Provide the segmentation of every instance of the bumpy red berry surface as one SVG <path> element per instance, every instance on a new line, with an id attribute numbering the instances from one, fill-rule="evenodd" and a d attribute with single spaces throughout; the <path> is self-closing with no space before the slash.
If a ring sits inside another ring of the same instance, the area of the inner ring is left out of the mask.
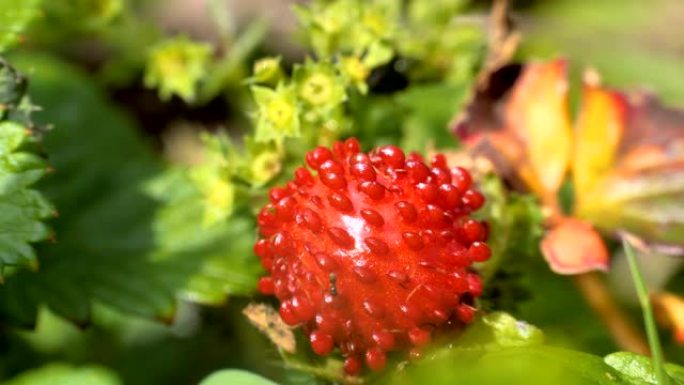
<path id="1" fill-rule="evenodd" d="M 306 163 L 314 173 L 303 167 L 296 170 L 293 180 L 283 187 L 272 188 L 269 195 L 270 203 L 259 212 L 258 221 L 261 237 L 253 248 L 270 275 L 259 280 L 258 288 L 263 294 L 274 295 L 281 301 L 280 316 L 289 325 L 301 325 L 308 335 L 314 352 L 324 355 L 338 348 L 345 357 L 345 370 L 351 374 L 360 373 L 363 363 L 372 370 L 381 370 L 386 364 L 387 352 L 404 349 L 417 355 L 420 347 L 428 343 L 435 332 L 460 328 L 474 318 L 473 299 L 483 291 L 480 279 L 470 268 L 471 264 L 489 259 L 486 224 L 470 218 L 471 212 L 481 207 L 484 201 L 482 194 L 473 189 L 471 176 L 464 168 L 449 169 L 443 156 L 437 156 L 427 165 L 419 155 L 406 155 L 396 146 L 383 146 L 367 154 L 360 151 L 357 140 L 350 139 L 343 143 L 338 141 L 331 149 L 319 147 L 307 154 Z"/>

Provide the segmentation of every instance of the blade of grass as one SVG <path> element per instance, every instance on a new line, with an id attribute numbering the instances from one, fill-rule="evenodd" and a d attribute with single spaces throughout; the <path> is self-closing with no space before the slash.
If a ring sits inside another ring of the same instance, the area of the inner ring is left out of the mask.
<path id="1" fill-rule="evenodd" d="M 623 246 L 629 265 L 630 270 L 637 294 L 643 313 L 644 321 L 652 357 L 653 365 L 658 385 L 670 385 L 670 379 L 664 368 L 664 358 L 659 338 L 648 291 L 635 255 L 635 251 L 626 236 L 622 236 Z"/>

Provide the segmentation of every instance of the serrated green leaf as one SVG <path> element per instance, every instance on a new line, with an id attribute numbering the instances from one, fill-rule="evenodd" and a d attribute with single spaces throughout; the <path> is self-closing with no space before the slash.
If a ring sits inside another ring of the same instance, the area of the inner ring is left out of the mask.
<path id="1" fill-rule="evenodd" d="M 35 17 L 39 15 L 39 8 L 42 2 L 41 0 L 0 0 L 0 53 L 15 44 L 19 41 L 19 36 L 26 27 Z"/>
<path id="2" fill-rule="evenodd" d="M 52 215 L 54 209 L 42 195 L 31 188 L 47 171 L 47 166 L 44 160 L 31 152 L 31 147 L 36 141 L 31 130 L 16 121 L 2 120 L 5 115 L 11 116 L 24 96 L 25 85 L 22 77 L 4 61 L 0 60 L 0 122 L 0 275 L 6 266 L 29 264 L 36 265 L 36 255 L 29 243 L 41 241 L 48 237 L 49 229 L 42 221 Z"/>
<path id="3" fill-rule="evenodd" d="M 192 301 L 207 304 L 221 304 L 228 295 L 252 294 L 256 286 L 256 281 L 261 272 L 261 267 L 251 251 L 255 236 L 253 229 L 255 225 L 252 218 L 245 215 L 236 215 L 230 218 L 224 217 L 217 221 L 206 222 L 206 209 L 215 203 L 208 202 L 205 195 L 190 175 L 191 171 L 179 169 L 172 169 L 147 185 L 151 195 L 162 204 L 157 213 L 153 228 L 158 246 L 152 255 L 153 259 L 173 263 L 196 265 L 191 271 L 196 272 L 189 280 L 182 291 L 182 296 Z"/>
<path id="4" fill-rule="evenodd" d="M 215 372 L 203 380 L 199 385 L 277 385 L 276 383 L 258 375 L 247 371 L 234 369 L 228 369 Z"/>
<path id="5" fill-rule="evenodd" d="M 50 57 L 31 55 L 17 58 L 18 62 L 33 70 L 31 94 L 47 108 L 40 115 L 41 120 L 55 123 L 55 129 L 46 133 L 44 143 L 56 171 L 42 185 L 45 192 L 56 204 L 61 216 L 55 221 L 56 243 L 40 245 L 40 270 L 36 272 L 16 272 L 0 289 L 0 315 L 15 323 L 29 325 L 33 324 L 39 306 L 46 305 L 57 314 L 80 324 L 89 322 L 92 303 L 100 303 L 130 314 L 169 321 L 173 315 L 177 297 L 182 296 L 199 302 L 215 304 L 223 302 L 228 294 L 244 294 L 253 292 L 261 267 L 250 251 L 254 236 L 246 236 L 254 226 L 250 215 L 242 215 L 226 220 L 232 209 L 222 212 L 207 223 L 205 212 L 217 205 L 226 210 L 225 194 L 219 194 L 216 202 L 208 198 L 205 180 L 191 171 L 175 167 L 164 169 L 137 134 L 135 127 L 122 113 L 108 104 L 102 91 L 93 85 L 87 76 Z M 220 180 L 222 167 L 209 166 L 210 180 Z"/>
<path id="6" fill-rule="evenodd" d="M 45 366 L 22 373 L 10 380 L 0 384 L 5 385 L 105 385 L 118 385 L 123 384 L 111 370 L 96 366 L 76 367 L 65 364 L 50 364 Z"/>
<path id="7" fill-rule="evenodd" d="M 20 103 L 25 93 L 27 85 L 27 81 L 25 77 L 17 72 L 13 67 L 2 58 L 0 56 L 0 118 L 4 117 L 7 111 L 17 107 Z"/>

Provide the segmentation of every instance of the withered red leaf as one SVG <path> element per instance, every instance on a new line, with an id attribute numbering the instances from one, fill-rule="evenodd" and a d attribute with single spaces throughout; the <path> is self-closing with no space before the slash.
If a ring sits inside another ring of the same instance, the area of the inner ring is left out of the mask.
<path id="1" fill-rule="evenodd" d="M 549 232 L 541 248 L 553 269 L 564 274 L 604 268 L 607 264 L 607 254 L 600 238 L 593 235 L 595 227 L 608 235 L 627 230 L 653 244 L 665 245 L 666 250 L 680 254 L 684 248 L 684 111 L 662 106 L 654 96 L 646 93 L 624 93 L 599 86 L 598 75 L 588 71 L 584 84 L 580 109 L 573 127 L 569 113 L 566 63 L 561 59 L 548 62 L 503 67 L 492 73 L 484 88 L 478 90 L 470 104 L 457 120 L 453 129 L 470 151 L 490 159 L 499 174 L 515 188 L 535 194 L 547 209 Z M 574 188 L 574 205 L 570 214 L 584 222 L 566 219 L 558 204 L 558 192 L 569 168 Z M 595 248 L 592 258 L 588 258 L 588 244 Z M 571 239 L 586 242 L 572 247 Z"/>

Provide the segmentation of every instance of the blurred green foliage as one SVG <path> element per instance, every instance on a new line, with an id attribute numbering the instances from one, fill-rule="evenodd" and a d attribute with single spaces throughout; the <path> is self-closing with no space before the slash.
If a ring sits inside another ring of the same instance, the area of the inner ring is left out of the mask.
<path id="1" fill-rule="evenodd" d="M 42 4 L 42 0 L 2 0 L 0 3 L 0 52 L 20 42 L 21 38 L 21 34 L 26 26 L 35 18 L 40 14 L 40 7 Z"/>
<path id="2" fill-rule="evenodd" d="M 97 385 L 117 385 L 121 383 L 114 373 L 103 368 L 95 367 L 87 367 L 77 368 L 69 365 L 57 364 L 51 364 L 47 366 L 27 372 L 9 381 L 1 383 L 4 385 L 24 385 L 43 384 L 66 385 L 78 385 L 82 384 Z"/>

